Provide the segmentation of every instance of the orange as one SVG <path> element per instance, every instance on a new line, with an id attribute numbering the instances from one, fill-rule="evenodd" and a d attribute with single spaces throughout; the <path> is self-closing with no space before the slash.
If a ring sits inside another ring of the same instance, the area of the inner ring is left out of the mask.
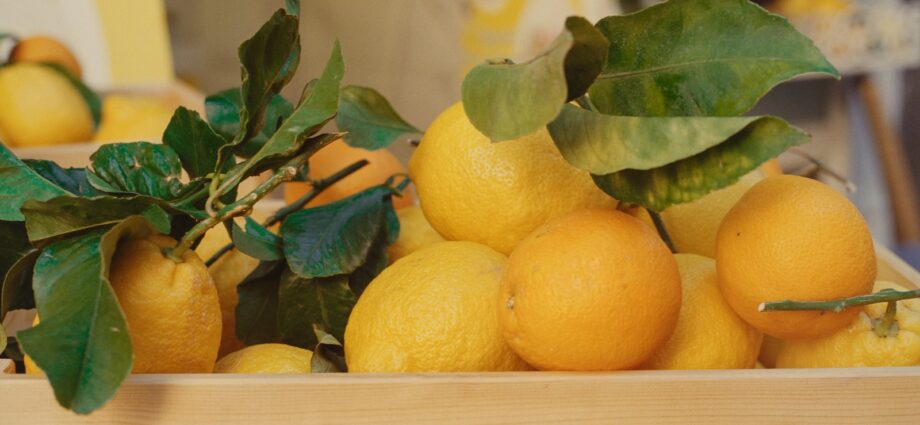
<path id="1" fill-rule="evenodd" d="M 340 139 L 323 148 L 309 159 L 309 177 L 315 181 L 329 176 L 357 161 L 364 159 L 370 161 L 367 165 L 328 188 L 310 202 L 306 207 L 311 207 L 330 203 L 357 193 L 370 187 L 384 183 L 392 176 L 396 174 L 407 174 L 406 168 L 394 154 L 384 148 L 372 151 L 351 147 Z M 284 184 L 284 198 L 287 203 L 292 203 L 310 191 L 313 187 L 304 181 Z M 393 196 L 393 204 L 396 209 L 414 204 L 414 197 L 410 189 L 406 189 L 401 197 Z"/>
<path id="2" fill-rule="evenodd" d="M 521 242 L 510 256 L 502 281 L 501 295 L 498 301 L 499 315 L 505 340 L 520 357 L 538 369 L 590 371 L 625 369 L 635 367 L 647 360 L 667 342 L 675 328 L 681 306 L 681 281 L 676 261 L 654 230 L 627 214 L 615 210 L 589 209 L 571 213 L 541 226 Z"/>
<path id="3" fill-rule="evenodd" d="M 862 215 L 845 197 L 822 183 L 802 177 L 786 175 L 769 177 L 753 186 L 726 215 L 717 234 L 716 258 L 720 288 L 732 308 L 746 321 L 766 334 L 782 339 L 811 338 L 828 334 L 845 327 L 854 319 L 861 309 L 853 308 L 840 313 L 804 311 L 759 312 L 760 303 L 792 299 L 806 301 L 829 300 L 866 294 L 871 291 L 876 275 L 876 261 L 872 239 Z"/>
<path id="4" fill-rule="evenodd" d="M 10 62 L 54 63 L 62 67 L 79 79 L 83 76 L 80 64 L 70 50 L 59 41 L 51 37 L 38 35 L 40 36 L 25 37 L 18 42 L 10 54 Z"/>

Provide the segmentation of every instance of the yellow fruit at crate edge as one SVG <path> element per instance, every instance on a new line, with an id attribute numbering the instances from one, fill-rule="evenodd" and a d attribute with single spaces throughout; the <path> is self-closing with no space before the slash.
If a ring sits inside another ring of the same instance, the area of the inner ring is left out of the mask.
<path id="1" fill-rule="evenodd" d="M 212 372 L 217 357 L 221 333 L 221 317 L 217 291 L 206 267 L 194 251 L 186 251 L 182 256 L 183 262 L 177 263 L 162 254 L 164 248 L 175 246 L 176 241 L 165 235 L 152 235 L 145 238 L 126 241 L 118 245 L 110 267 L 110 281 L 127 320 L 134 350 L 133 373 L 155 373 Z"/>
<path id="2" fill-rule="evenodd" d="M 870 292 L 876 276 L 876 259 L 871 235 L 861 214 L 845 197 L 822 183 L 806 178 L 789 175 L 768 177 L 751 188 L 725 217 L 718 232 L 716 259 L 720 289 L 732 308 L 746 321 L 768 335 L 783 339 L 811 338 L 832 333 L 849 325 L 859 312 L 859 308 L 848 309 L 841 313 L 806 311 L 760 312 L 760 303 L 790 299 L 806 301 L 829 300 L 866 294 Z"/>
<path id="3" fill-rule="evenodd" d="M 214 373 L 270 374 L 311 373 L 312 351 L 284 344 L 274 343 L 267 343 L 250 346 L 229 354 L 218 360 L 214 368 Z"/>
<path id="4" fill-rule="evenodd" d="M 69 49 L 56 39 L 46 36 L 29 36 L 21 39 L 16 45 L 10 53 L 10 62 L 15 63 L 27 62 L 40 63 L 54 63 L 59 65 L 78 78 L 82 78 L 82 71 L 79 63 Z"/>
<path id="5" fill-rule="evenodd" d="M 88 140 L 92 137 L 94 122 L 88 105 L 75 86 L 59 73 L 46 66 L 29 63 L 19 63 L 0 68 L 0 129 L 5 138 L 3 143 L 15 147 L 29 147 L 61 144 Z"/>
<path id="6" fill-rule="evenodd" d="M 746 192 L 751 187 L 763 178 L 763 172 L 758 169 L 744 176 L 736 183 L 730 186 L 710 193 L 692 202 L 674 205 L 662 212 L 661 216 L 669 235 L 674 243 L 678 252 L 696 254 L 711 258 L 715 257 L 716 236 L 721 222 L 729 211 Z"/>
<path id="7" fill-rule="evenodd" d="M 520 357 L 538 369 L 591 371 L 624 369 L 638 366 L 647 360 L 669 340 L 677 322 L 681 300 L 681 282 L 676 261 L 668 249 L 653 230 L 633 217 L 615 210 L 590 209 L 575 212 L 552 221 L 538 228 L 514 249 L 502 280 L 501 296 L 497 301 L 504 338 Z"/>
<path id="8" fill-rule="evenodd" d="M 505 256 L 483 245 L 471 242 L 441 242 L 415 252 L 395 262 L 374 279 L 359 298 L 349 318 L 344 335 L 345 354 L 349 372 L 497 371 L 528 370 L 528 366 L 516 356 L 502 339 L 495 307 L 499 292 L 499 281 L 507 260 Z"/>
<path id="9" fill-rule="evenodd" d="M 597 188 L 588 173 L 575 168 L 564 160 L 545 128 L 519 139 L 493 143 L 470 123 L 460 102 L 441 113 L 429 127 L 409 163 L 409 171 L 418 193 L 421 207 L 432 227 L 448 240 L 467 240 L 485 244 L 503 253 L 510 253 L 516 244 L 535 229 L 550 220 L 575 210 L 591 207 L 615 207 L 617 202 Z"/>
<path id="10" fill-rule="evenodd" d="M 309 177 L 318 180 L 329 176 L 359 160 L 365 159 L 370 163 L 326 189 L 310 202 L 306 207 L 312 207 L 330 203 L 357 193 L 370 187 L 383 184 L 392 176 L 406 173 L 405 167 L 395 155 L 385 148 L 372 151 L 349 146 L 341 138 L 326 146 L 309 158 Z M 311 190 L 311 186 L 303 182 L 292 182 L 284 184 L 284 198 L 287 203 L 292 203 Z M 401 196 L 392 196 L 394 208 L 403 208 L 414 204 L 414 196 L 410 187 L 406 187 Z"/>
<path id="11" fill-rule="evenodd" d="M 102 106 L 102 119 L 99 127 L 92 140 L 99 142 L 121 142 L 137 140 L 160 140 L 173 115 L 174 109 L 168 103 L 156 98 L 119 95 L 109 95 L 104 98 Z"/>
<path id="12" fill-rule="evenodd" d="M 776 368 L 776 360 L 781 349 L 785 341 L 765 335 L 763 341 L 758 359 L 759 362 L 763 364 L 767 368 Z"/>
<path id="13" fill-rule="evenodd" d="M 896 318 L 898 329 L 896 336 L 880 337 L 873 331 L 873 320 L 881 318 L 885 312 L 888 303 L 868 305 L 848 327 L 822 338 L 802 340 L 786 341 L 778 355 L 776 367 L 781 368 L 856 367 L 897 366 L 920 366 L 920 299 L 909 299 L 897 302 Z M 885 289 L 905 290 L 907 289 L 891 282 L 877 282 L 874 288 L 875 292 Z"/>
<path id="14" fill-rule="evenodd" d="M 648 369 L 736 369 L 753 368 L 756 363 L 763 335 L 745 322 L 735 313 L 724 299 L 718 287 L 715 260 L 692 254 L 675 254 L 680 272 L 683 298 L 676 328 L 669 341 L 642 367 Z"/>
<path id="15" fill-rule="evenodd" d="M 444 241 L 444 238 L 434 230 L 425 218 L 421 209 L 415 205 L 397 210 L 400 226 L 399 235 L 397 241 L 387 248 L 388 259 L 391 263 L 407 255 L 420 249 L 436 243 Z"/>

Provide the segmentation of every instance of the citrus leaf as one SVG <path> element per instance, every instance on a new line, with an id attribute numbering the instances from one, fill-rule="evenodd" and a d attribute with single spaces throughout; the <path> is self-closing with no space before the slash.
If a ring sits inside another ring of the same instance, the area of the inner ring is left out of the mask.
<path id="1" fill-rule="evenodd" d="M 604 191 L 619 200 L 638 204 L 655 211 L 662 211 L 671 205 L 692 201 L 712 191 L 732 184 L 767 160 L 776 156 L 787 148 L 807 142 L 809 138 L 807 134 L 780 119 L 770 117 L 755 121 L 722 143 L 700 153 L 664 166 L 647 170 L 624 170 L 616 173 L 593 176 L 595 183 Z"/>
<path id="2" fill-rule="evenodd" d="M 309 138 L 336 115 L 339 99 L 339 86 L 344 73 L 344 64 L 339 43 L 336 40 L 329 60 L 320 78 L 312 89 L 308 98 L 297 107 L 259 151 L 249 159 L 230 170 L 221 185 L 222 190 L 236 187 L 243 178 L 262 170 L 266 162 L 283 162 L 296 155 L 311 154 L 332 141 L 326 137 Z"/>
<path id="3" fill-rule="evenodd" d="M 228 140 L 233 140 L 238 137 L 240 129 L 240 113 L 242 106 L 242 102 L 239 88 L 231 88 L 206 97 L 205 104 L 207 118 L 214 130 Z M 241 147 L 237 154 L 246 157 L 250 157 L 262 147 L 271 135 L 275 133 L 282 123 L 293 111 L 293 106 L 279 94 L 272 96 L 265 110 L 264 124 L 260 131 Z"/>
<path id="4" fill-rule="evenodd" d="M 91 157 L 92 168 L 88 174 L 88 180 L 93 187 L 101 191 L 111 193 L 129 193 L 145 195 L 164 200 L 172 200 L 181 195 L 184 186 L 180 179 L 182 170 L 180 160 L 175 151 L 169 146 L 147 142 L 105 144 L 100 147 Z"/>
<path id="5" fill-rule="evenodd" d="M 0 321 L 10 310 L 23 309 L 31 309 L 35 308 L 35 302 L 32 289 L 32 281 L 34 266 L 39 254 L 39 250 L 31 250 L 20 257 L 5 273 L 4 278 L 2 292 L 0 295 Z"/>
<path id="6" fill-rule="evenodd" d="M 0 220 L 7 221 L 22 221 L 24 218 L 19 209 L 25 201 L 30 199 L 45 200 L 59 196 L 70 195 L 67 191 L 61 188 L 44 178 L 38 173 L 29 167 L 0 142 L 0 179 L 3 183 L 0 187 Z"/>
<path id="7" fill-rule="evenodd" d="M 744 129 L 764 120 L 776 120 L 771 117 L 647 117 L 613 116 L 593 112 L 567 104 L 558 117 L 548 127 L 551 136 L 565 159 L 578 168 L 597 174 L 608 174 L 627 169 L 645 170 L 659 167 L 702 152 L 727 140 Z"/>
<path id="8" fill-rule="evenodd" d="M 234 246 L 245 254 L 260 260 L 269 261 L 280 260 L 284 258 L 281 238 L 255 221 L 250 216 L 245 217 L 246 225 L 245 231 L 233 221 L 232 225 L 231 235 Z"/>
<path id="9" fill-rule="evenodd" d="M 96 227 L 114 224 L 134 215 L 144 216 L 158 233 L 168 234 L 170 230 L 170 217 L 164 210 L 150 199 L 141 197 L 119 198 L 108 196 L 88 197 L 59 197 L 44 201 L 27 201 L 22 207 L 29 238 L 33 243 L 57 238 Z"/>
<path id="10" fill-rule="evenodd" d="M 400 228 L 398 218 L 390 202 L 385 208 L 384 226 L 382 225 L 367 254 L 364 263 L 348 275 L 349 282 L 349 286 L 354 294 L 359 297 L 373 279 L 377 277 L 389 263 L 387 248 L 395 242 L 399 235 Z"/>
<path id="11" fill-rule="evenodd" d="M 284 0 L 284 7 L 286 12 L 291 15 L 298 16 L 301 9 L 300 0 Z"/>
<path id="12" fill-rule="evenodd" d="M 319 342 L 312 328 L 317 327 L 331 334 L 340 340 L 344 338 L 344 331 L 348 317 L 356 301 L 356 297 L 349 287 L 347 275 L 342 275 L 318 278 L 303 278 L 288 270 L 282 276 L 278 292 L 278 324 L 281 338 L 284 343 L 312 350 Z"/>
<path id="13" fill-rule="evenodd" d="M 653 116 L 692 116 L 699 115 L 732 116 L 746 112 L 775 85 L 802 73 L 817 72 L 836 76 L 840 75 L 809 39 L 801 34 L 781 16 L 771 14 L 747 0 L 666 1 L 634 14 L 608 17 L 598 22 L 596 26 L 610 42 L 606 67 L 589 91 L 591 100 L 601 112 L 614 115 Z"/>
<path id="14" fill-rule="evenodd" d="M 101 194 L 91 186 L 87 179 L 85 168 L 63 168 L 54 162 L 49 160 L 31 159 L 26 159 L 22 161 L 36 172 L 47 180 L 75 195 L 82 196 L 91 196 Z"/>
<path id="15" fill-rule="evenodd" d="M 7 344 L 7 336 L 5 331 L 2 325 L 2 323 L 0 323 L 0 353 L 2 353 L 5 351 Z"/>
<path id="16" fill-rule="evenodd" d="M 112 397 L 132 368 L 133 350 L 126 320 L 108 279 L 109 264 L 119 241 L 129 238 L 143 237 L 153 232 L 145 218 L 134 216 L 108 229 L 97 229 L 73 238 L 56 241 L 45 248 L 37 259 L 34 271 L 33 286 L 36 304 L 41 320 L 40 324 L 17 335 L 23 351 L 31 357 L 47 376 L 61 405 L 78 413 L 89 413 L 99 408 Z"/>
<path id="17" fill-rule="evenodd" d="M 342 373 L 347 372 L 347 366 L 345 362 L 344 349 L 340 341 L 330 334 L 320 329 L 314 327 L 314 332 L 318 341 L 319 341 L 313 350 L 313 355 L 311 359 L 311 373 Z"/>
<path id="18" fill-rule="evenodd" d="M 510 140 L 532 133 L 554 119 L 566 101 L 579 96 L 590 86 L 601 69 L 607 49 L 606 42 L 584 18 L 572 17 L 566 20 L 566 27 L 545 52 L 525 63 L 491 62 L 476 66 L 465 77 L 461 89 L 464 109 L 473 125 L 481 132 L 494 141 Z"/>
<path id="19" fill-rule="evenodd" d="M 387 209 L 392 209 L 390 198 L 393 192 L 391 188 L 384 186 L 375 186 L 352 196 L 332 203 L 296 212 L 288 216 L 280 228 L 285 256 L 292 271 L 305 278 L 324 277 L 352 273 L 364 263 L 372 246 L 387 218 Z"/>
<path id="20" fill-rule="evenodd" d="M 94 129 L 99 127 L 102 117 L 102 103 L 99 97 L 77 77 L 70 73 L 67 69 L 60 65 L 55 63 L 41 63 L 45 66 L 52 69 L 67 79 L 78 91 L 88 106 L 94 125 Z"/>
<path id="21" fill-rule="evenodd" d="M 239 339 L 248 345 L 281 341 L 278 326 L 278 290 L 281 277 L 288 266 L 282 261 L 264 261 L 237 286 L 238 302 L 235 312 L 236 316 L 236 334 Z"/>
<path id="22" fill-rule="evenodd" d="M 336 124 L 341 131 L 348 132 L 344 137 L 345 142 L 350 146 L 373 150 L 387 147 L 404 135 L 418 133 L 422 131 L 403 120 L 384 97 L 377 91 L 371 88 L 350 85 L 342 88 L 339 104 L 339 112 L 336 118 Z"/>
<path id="23" fill-rule="evenodd" d="M 0 221 L 0 276 L 5 275 L 7 270 L 26 252 L 32 249 L 25 227 L 23 222 Z"/>
<path id="24" fill-rule="evenodd" d="M 218 163 L 223 164 L 231 156 L 238 145 L 245 143 L 260 132 L 265 122 L 265 114 L 268 103 L 292 78 L 299 62 L 300 43 L 298 17 L 290 15 L 283 9 L 279 9 L 273 15 L 254 35 L 239 46 L 238 53 L 242 68 L 242 81 L 241 92 L 242 106 L 239 117 L 240 129 L 237 136 L 232 142 L 221 149 Z"/>
<path id="25" fill-rule="evenodd" d="M 172 148 L 176 153 L 185 169 L 191 178 L 204 177 L 216 169 L 219 149 L 229 142 L 220 135 L 206 122 L 196 112 L 180 106 L 175 111 L 162 136 L 164 144 Z M 226 162 L 221 170 L 223 173 L 233 165 L 231 162 Z"/>

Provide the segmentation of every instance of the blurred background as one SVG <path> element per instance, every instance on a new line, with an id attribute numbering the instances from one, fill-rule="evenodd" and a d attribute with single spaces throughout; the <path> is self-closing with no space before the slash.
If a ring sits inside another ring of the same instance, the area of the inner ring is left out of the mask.
<path id="1" fill-rule="evenodd" d="M 816 174 L 816 166 L 804 156 L 819 158 L 822 167 L 840 175 L 858 189 L 848 194 L 867 217 L 876 239 L 920 264 L 915 248 L 920 240 L 920 85 L 920 1 L 894 0 L 772 0 L 757 3 L 787 17 L 814 41 L 845 76 L 839 82 L 829 78 L 802 78 L 776 88 L 750 113 L 779 115 L 813 134 L 813 141 L 795 153 L 787 153 L 780 159 L 787 173 Z M 459 100 L 460 81 L 471 67 L 487 58 L 506 57 L 519 61 L 532 57 L 559 33 L 565 16 L 578 13 L 593 21 L 608 15 L 627 13 L 656 2 L 645 0 L 353 0 L 307 0 L 302 5 L 303 58 L 299 72 L 284 94 L 294 100 L 309 79 L 319 74 L 335 38 L 341 39 L 347 69 L 345 83 L 374 87 L 386 96 L 407 121 L 424 129 L 442 109 Z M 135 90 L 178 81 L 205 94 L 239 85 L 240 71 L 235 49 L 281 5 L 281 0 L 33 0 L 29 2 L 0 0 L 0 29 L 21 34 L 48 33 L 68 43 L 84 67 L 84 79 L 92 88 L 105 92 L 131 87 Z M 817 176 L 844 191 L 845 185 L 828 172 L 817 172 Z M 391 149 L 405 162 L 412 151 L 408 144 L 399 144 Z"/>

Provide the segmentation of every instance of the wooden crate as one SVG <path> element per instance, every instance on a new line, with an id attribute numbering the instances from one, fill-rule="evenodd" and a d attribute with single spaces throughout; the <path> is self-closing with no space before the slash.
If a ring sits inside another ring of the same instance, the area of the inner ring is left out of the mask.
<path id="1" fill-rule="evenodd" d="M 13 374 L 0 379 L 0 424 L 141 424 L 194 423 L 198 425 L 309 423 L 375 424 L 502 424 L 525 423 L 712 424 L 920 424 L 920 367 L 887 368 L 734 370 L 714 371 L 630 371 L 603 373 L 551 373 L 547 372 L 487 373 L 258 375 L 137 375 L 129 377 L 111 402 L 89 416 L 78 416 L 59 407 L 46 379 Z M 920 274 L 886 249 L 879 247 L 879 278 L 914 287 L 920 286 Z"/>

